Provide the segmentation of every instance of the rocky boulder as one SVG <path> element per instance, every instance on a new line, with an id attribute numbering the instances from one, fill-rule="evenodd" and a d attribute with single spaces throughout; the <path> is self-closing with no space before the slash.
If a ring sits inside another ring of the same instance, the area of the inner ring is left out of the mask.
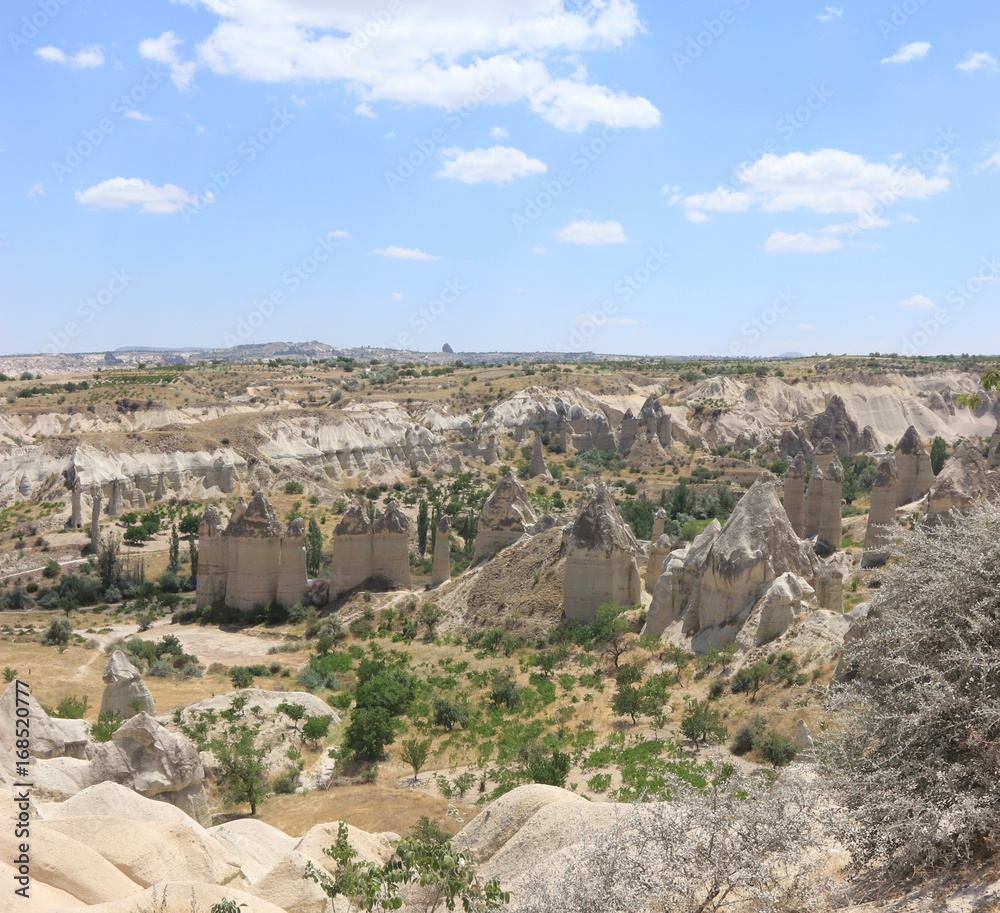
<path id="1" fill-rule="evenodd" d="M 491 557 L 501 550 L 519 539 L 537 520 L 525 490 L 511 473 L 507 473 L 487 499 L 477 522 L 477 530 L 475 542 L 475 562 Z"/>
<path id="2" fill-rule="evenodd" d="M 66 757 L 83 757 L 89 737 L 89 724 L 82 720 L 63 720 L 50 718 L 38 702 L 26 689 L 19 690 L 16 680 L 8 685 L 0 699 L 0 764 L 13 771 L 16 724 L 19 708 L 26 708 L 29 722 L 29 752 L 33 758 L 48 759 Z"/>
<path id="3" fill-rule="evenodd" d="M 925 520 L 930 523 L 942 521 L 951 511 L 967 511 L 986 500 L 990 496 L 991 490 L 986 464 L 978 444 L 967 440 L 959 443 L 955 448 L 953 454 L 935 480 L 928 497 L 928 507 Z"/>
<path id="4" fill-rule="evenodd" d="M 124 719 L 128 719 L 138 712 L 156 714 L 155 703 L 151 694 L 138 671 L 121 650 L 114 650 L 111 655 L 102 675 L 105 686 L 101 704 L 100 713 L 117 713 Z"/>

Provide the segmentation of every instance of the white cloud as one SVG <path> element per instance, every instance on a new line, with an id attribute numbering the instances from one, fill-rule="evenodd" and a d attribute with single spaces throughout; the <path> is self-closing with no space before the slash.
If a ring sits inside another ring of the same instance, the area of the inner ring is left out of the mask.
<path id="1" fill-rule="evenodd" d="M 290 98 L 291 102 L 297 106 L 306 106 L 306 100 L 293 92 Z"/>
<path id="2" fill-rule="evenodd" d="M 843 14 L 843 9 L 831 6 L 825 6 L 823 10 L 816 16 L 817 20 L 822 23 L 828 23 L 841 18 Z"/>
<path id="3" fill-rule="evenodd" d="M 377 115 L 373 108 L 365 102 L 360 102 L 352 111 L 357 115 L 371 119 L 376 119 Z"/>
<path id="4" fill-rule="evenodd" d="M 917 294 L 899 302 L 899 306 L 920 309 L 933 310 L 936 306 L 932 299 L 922 294 Z"/>
<path id="5" fill-rule="evenodd" d="M 43 60 L 64 65 L 73 68 L 92 68 L 101 66 L 105 60 L 103 52 L 100 47 L 95 45 L 84 48 L 74 55 L 66 55 L 62 50 L 50 45 L 36 49 L 35 54 Z"/>
<path id="6" fill-rule="evenodd" d="M 166 31 L 155 39 L 145 39 L 140 42 L 138 48 L 140 54 L 143 58 L 162 63 L 170 67 L 172 80 L 178 89 L 183 90 L 188 89 L 198 65 L 195 61 L 182 62 L 176 49 L 184 42 L 177 38 L 173 31 Z"/>
<path id="7" fill-rule="evenodd" d="M 509 138 L 509 131 L 504 126 L 495 126 L 490 129 L 489 134 L 491 138 L 496 140 Z"/>
<path id="8" fill-rule="evenodd" d="M 125 113 L 125 118 L 141 121 L 152 121 L 153 118 L 135 109 L 128 109 Z"/>
<path id="9" fill-rule="evenodd" d="M 389 258 L 400 259 L 425 260 L 436 260 L 441 258 L 430 254 L 415 248 L 406 248 L 395 246 L 390 246 L 386 248 L 375 249 L 371 253 Z"/>
<path id="10" fill-rule="evenodd" d="M 821 237 L 804 232 L 788 233 L 781 231 L 774 231 L 765 242 L 765 251 L 770 254 L 785 253 L 824 253 L 833 251 L 843 247 L 843 241 L 833 237 Z"/>
<path id="11" fill-rule="evenodd" d="M 957 69 L 964 72 L 976 72 L 980 71 L 988 73 L 995 73 L 998 69 L 998 62 L 995 56 L 989 52 L 969 50 L 964 59 L 956 65 Z"/>
<path id="12" fill-rule="evenodd" d="M 597 222 L 593 221 L 576 221 L 565 226 L 554 233 L 553 237 L 558 241 L 592 246 L 625 243 L 626 239 L 623 227 L 618 221 Z"/>
<path id="13" fill-rule="evenodd" d="M 327 238 L 342 239 L 346 239 L 351 237 L 350 233 L 344 230 L 337 229 L 327 232 Z"/>
<path id="14" fill-rule="evenodd" d="M 609 317 L 605 315 L 598 316 L 589 312 L 585 312 L 576 315 L 574 319 L 576 323 L 592 323 L 599 326 L 610 325 L 636 325 L 640 323 L 637 319 L 626 317 Z"/>
<path id="15" fill-rule="evenodd" d="M 977 173 L 988 169 L 992 169 L 996 171 L 1000 171 L 1000 151 L 991 154 L 976 166 L 974 169 Z"/>
<path id="16" fill-rule="evenodd" d="M 374 17 L 370 0 L 340 0 L 336 3 L 317 3 L 313 0 L 258 0 L 236 3 L 219 0 L 187 0 L 200 5 L 216 18 L 214 30 L 197 44 L 198 64 L 223 75 L 265 82 L 335 81 L 344 83 L 368 102 L 391 101 L 408 105 L 430 105 L 454 110 L 468 103 L 498 105 L 522 103 L 560 129 L 581 130 L 593 122 L 624 127 L 650 127 L 660 123 L 660 113 L 649 100 L 587 81 L 583 60 L 588 53 L 619 50 L 643 31 L 636 0 L 609 0 L 570 4 L 549 0 L 482 0 L 472 5 L 450 0 L 429 4 L 397 4 L 388 16 Z"/>
<path id="17" fill-rule="evenodd" d="M 541 256 L 547 253 L 547 249 L 543 246 L 535 246 L 530 250 L 533 254 Z"/>
<path id="18" fill-rule="evenodd" d="M 752 194 L 740 191 L 733 191 L 725 187 L 720 187 L 710 193 L 694 194 L 683 199 L 684 206 L 689 210 L 719 212 L 744 212 L 755 202 Z M 705 221 L 700 218 L 694 221 Z"/>
<path id="19" fill-rule="evenodd" d="M 45 188 L 43 182 L 35 182 L 30 188 L 27 194 L 28 197 L 43 196 L 45 193 Z"/>
<path id="20" fill-rule="evenodd" d="M 403 299 L 403 295 L 397 291 L 391 292 L 391 300 L 395 301 L 399 301 Z"/>
<path id="21" fill-rule="evenodd" d="M 137 205 L 142 212 L 159 213 L 176 213 L 188 205 L 201 206 L 214 202 L 214 195 L 210 193 L 200 196 L 169 183 L 159 187 L 143 179 L 116 177 L 75 193 L 75 199 L 80 203 L 97 208 L 121 209 Z"/>
<path id="22" fill-rule="evenodd" d="M 881 64 L 900 64 L 922 59 L 928 55 L 932 43 L 924 41 L 916 41 L 904 45 L 894 54 L 880 60 Z"/>
<path id="23" fill-rule="evenodd" d="M 479 148 L 467 151 L 457 147 L 444 148 L 441 151 L 446 160 L 440 169 L 436 172 L 436 176 L 459 181 L 466 184 L 479 183 L 508 183 L 516 178 L 545 173 L 547 169 L 545 164 L 539 160 L 528 156 L 522 151 L 512 147 L 502 146 L 494 146 L 487 149 Z"/>
<path id="24" fill-rule="evenodd" d="M 899 217 L 899 222 L 913 224 L 919 221 L 916 217 L 911 214 L 904 214 Z"/>
<path id="25" fill-rule="evenodd" d="M 700 210 L 694 209 L 685 211 L 685 218 L 689 221 L 696 224 L 704 223 L 709 221 L 709 216 Z"/>

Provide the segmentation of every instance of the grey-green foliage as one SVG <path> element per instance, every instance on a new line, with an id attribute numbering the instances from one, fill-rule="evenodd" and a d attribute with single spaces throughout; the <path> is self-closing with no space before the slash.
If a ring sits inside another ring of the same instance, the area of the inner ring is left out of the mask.
<path id="1" fill-rule="evenodd" d="M 843 841 L 858 869 L 872 869 L 891 881 L 928 870 L 960 866 L 997 850 L 1000 820 L 996 786 L 1000 779 L 1000 512 L 988 506 L 945 525 L 903 533 L 897 559 L 881 571 L 864 636 L 845 645 L 846 681 L 832 693 L 833 723 L 818 744 L 825 783 L 829 783 L 832 798 L 843 807 Z"/>

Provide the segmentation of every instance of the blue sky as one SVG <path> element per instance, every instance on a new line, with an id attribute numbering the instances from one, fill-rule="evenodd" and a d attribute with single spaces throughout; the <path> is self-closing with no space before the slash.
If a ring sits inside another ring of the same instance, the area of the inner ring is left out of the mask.
<path id="1" fill-rule="evenodd" d="M 208 0 L 128 2 L 121 0 L 16 0 L 5 5 L 0 161 L 4 352 L 93 351 L 125 345 L 210 346 L 281 339 L 433 350 L 591 350 L 611 353 L 769 355 L 785 352 L 999 352 L 1000 6 L 980 0 L 814 3 L 801 0 L 661 3 L 638 0 Z"/>

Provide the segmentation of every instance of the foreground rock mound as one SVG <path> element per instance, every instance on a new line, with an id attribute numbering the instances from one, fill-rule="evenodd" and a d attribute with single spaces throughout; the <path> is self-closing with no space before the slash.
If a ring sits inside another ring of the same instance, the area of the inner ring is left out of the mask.
<path id="1" fill-rule="evenodd" d="M 589 623 L 593 621 L 598 607 L 609 601 L 618 605 L 633 605 L 640 601 L 642 583 L 636 561 L 639 547 L 631 531 L 622 518 L 606 486 L 598 487 L 573 524 L 564 533 L 563 548 L 566 559 L 563 586 L 565 616 Z"/>

